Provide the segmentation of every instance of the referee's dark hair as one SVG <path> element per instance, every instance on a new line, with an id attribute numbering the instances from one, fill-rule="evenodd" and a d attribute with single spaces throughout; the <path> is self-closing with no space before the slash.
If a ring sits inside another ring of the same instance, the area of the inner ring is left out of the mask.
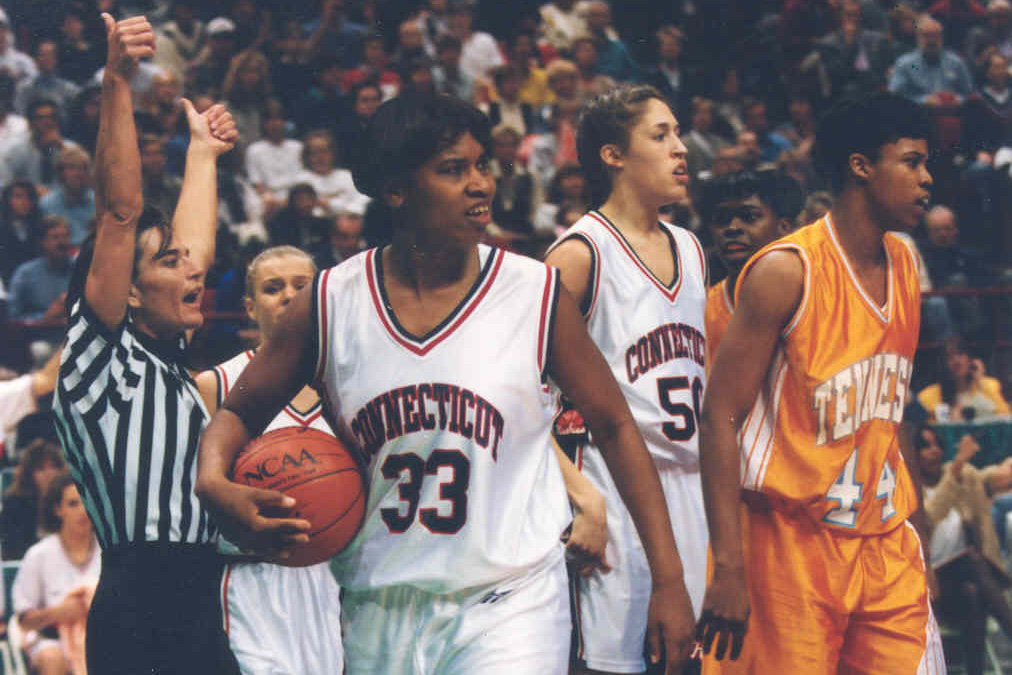
<path id="1" fill-rule="evenodd" d="M 610 196 L 612 182 L 611 173 L 600 157 L 600 148 L 611 143 L 625 150 L 628 146 L 630 131 L 642 115 L 647 101 L 657 99 L 667 105 L 667 101 L 656 88 L 648 85 L 626 85 L 614 89 L 591 100 L 584 105 L 579 118 L 577 133 L 577 149 L 579 162 L 589 184 L 591 195 L 591 206 L 596 208 L 602 205 Z"/>
<path id="2" fill-rule="evenodd" d="M 934 140 L 934 126 L 930 116 L 922 106 L 897 94 L 881 91 L 841 100 L 821 117 L 817 126 L 813 157 L 816 169 L 826 176 L 835 190 L 843 189 L 850 174 L 849 157 L 855 153 L 864 155 L 873 163 L 877 161 L 883 146 L 904 138 L 926 140 L 931 147 Z"/>
<path id="3" fill-rule="evenodd" d="M 82 244 L 72 270 L 64 306 L 68 318 L 76 301 L 84 295 L 85 286 L 94 254 L 96 232 L 94 231 L 87 236 Z M 137 224 L 132 273 L 132 280 L 136 279 L 138 266 L 142 250 L 141 235 L 148 230 L 157 229 L 161 235 L 161 241 L 157 253 L 161 253 L 168 249 L 171 238 L 171 225 L 159 209 L 152 206 L 145 206 Z"/>
<path id="4" fill-rule="evenodd" d="M 483 113 L 468 103 L 447 95 L 416 92 L 396 97 L 382 104 L 368 123 L 357 144 L 350 151 L 350 165 L 357 190 L 380 202 L 391 187 L 407 184 L 412 173 L 435 155 L 455 143 L 463 134 L 470 133 L 488 154 L 491 148 L 490 123 Z"/>

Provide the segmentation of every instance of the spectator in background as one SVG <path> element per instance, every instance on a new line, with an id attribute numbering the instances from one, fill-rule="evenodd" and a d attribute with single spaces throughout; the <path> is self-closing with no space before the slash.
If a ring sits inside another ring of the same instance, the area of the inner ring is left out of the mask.
<path id="1" fill-rule="evenodd" d="M 866 29 L 862 23 L 862 3 L 858 0 L 843 0 L 839 6 L 839 28 L 816 42 L 816 51 L 827 71 L 834 96 L 851 96 L 880 87 L 885 83 L 886 69 L 893 63 L 885 60 L 886 55 L 884 51 L 885 35 L 880 32 Z"/>
<path id="2" fill-rule="evenodd" d="M 318 130 L 306 134 L 303 143 L 302 162 L 303 168 L 295 177 L 295 182 L 311 184 L 315 192 L 316 202 L 313 212 L 316 216 L 331 216 L 342 208 L 365 198 L 356 190 L 350 171 L 337 165 L 337 152 L 332 135 L 328 132 Z M 309 251 L 310 247 L 292 243 L 297 247 Z"/>
<path id="3" fill-rule="evenodd" d="M 487 84 L 491 69 L 506 64 L 495 37 L 485 32 L 473 30 L 473 11 L 471 6 L 463 1 L 458 1 L 450 8 L 449 23 L 449 32 L 461 41 L 460 70 L 474 80 Z"/>
<path id="4" fill-rule="evenodd" d="M 966 37 L 971 27 L 981 24 L 986 20 L 988 12 L 985 6 L 975 0 L 937 0 L 928 6 L 926 13 L 943 23 L 947 29 L 947 41 L 958 48 L 962 48 Z"/>
<path id="5" fill-rule="evenodd" d="M 882 47 L 882 60 L 887 65 L 885 74 L 888 81 L 892 67 L 900 56 L 916 49 L 916 30 L 917 12 L 909 2 L 896 2 L 887 14 L 887 30 Z"/>
<path id="6" fill-rule="evenodd" d="M 820 190 L 809 193 L 805 199 L 805 204 L 799 216 L 798 226 L 804 226 L 814 222 L 823 216 L 829 211 L 833 203 L 832 193 Z"/>
<path id="7" fill-rule="evenodd" d="M 943 26 L 936 20 L 926 15 L 919 18 L 916 25 L 918 49 L 903 55 L 895 63 L 888 82 L 889 90 L 922 104 L 935 108 L 946 109 L 961 105 L 973 91 L 972 78 L 966 63 L 954 52 L 943 48 Z"/>
<path id="8" fill-rule="evenodd" d="M 241 157 L 250 144 L 260 139 L 263 125 L 263 109 L 267 100 L 273 93 L 268 62 L 262 54 L 256 51 L 247 50 L 239 53 L 232 60 L 222 86 L 222 93 L 235 122 L 240 139 L 236 147 Z"/>
<path id="9" fill-rule="evenodd" d="M 9 297 L 11 318 L 28 321 L 48 321 L 61 319 L 64 315 L 64 301 L 71 274 L 72 263 L 70 229 L 62 218 L 44 215 L 40 224 L 41 233 L 40 242 L 42 256 L 24 263 L 15 270 L 12 278 Z"/>
<path id="10" fill-rule="evenodd" d="M 84 625 L 100 572 L 101 552 L 90 519 L 70 472 L 65 471 L 53 478 L 44 494 L 41 517 L 44 529 L 51 532 L 27 551 L 15 578 L 12 590 L 13 609 L 25 634 L 25 646 L 32 668 L 41 675 L 69 675 L 80 672 L 84 664 Z"/>
<path id="11" fill-rule="evenodd" d="M 991 0 L 987 5 L 987 21 L 974 26 L 969 31 L 965 43 L 964 56 L 969 64 L 980 64 L 981 56 L 990 48 L 995 48 L 1007 59 L 1012 59 L 1012 4 L 1007 0 Z"/>
<path id="12" fill-rule="evenodd" d="M 229 17 L 236 26 L 236 51 L 261 51 L 267 39 L 270 28 L 266 12 L 262 7 L 263 3 L 258 0 L 233 0 L 229 13 Z"/>
<path id="13" fill-rule="evenodd" d="M 574 162 L 565 164 L 556 171 L 547 189 L 547 196 L 545 201 L 537 206 L 534 217 L 534 231 L 541 236 L 548 236 L 560 233 L 557 228 L 559 220 L 558 216 L 563 204 L 582 206 L 581 215 L 590 209 L 590 194 L 589 185 L 578 163 Z"/>
<path id="14" fill-rule="evenodd" d="M 154 62 L 165 70 L 179 75 L 183 73 L 188 63 L 196 59 L 203 47 L 206 39 L 206 28 L 204 22 L 196 17 L 197 0 L 172 0 L 170 8 L 170 19 L 156 29 L 156 44 Z"/>
<path id="15" fill-rule="evenodd" d="M 165 143 L 161 137 L 153 134 L 142 134 L 138 138 L 142 176 L 144 203 L 159 209 L 162 213 L 173 214 L 178 200 L 182 185 L 181 179 L 167 171 L 167 161 L 165 147 Z"/>
<path id="16" fill-rule="evenodd" d="M 549 104 L 555 99 L 548 85 L 547 76 L 537 57 L 534 33 L 518 30 L 510 38 L 508 44 L 508 56 L 509 64 L 516 68 L 520 74 L 521 82 L 518 94 L 519 100 L 536 108 Z"/>
<path id="17" fill-rule="evenodd" d="M 416 19 L 408 19 L 400 23 L 398 30 L 398 41 L 392 59 L 395 69 L 399 70 L 407 61 L 423 57 L 431 59 L 435 57 L 435 50 L 428 51 L 425 41 L 425 35 L 421 24 Z"/>
<path id="18" fill-rule="evenodd" d="M 500 124 L 492 129 L 492 156 L 490 164 L 491 171 L 496 183 L 496 191 L 492 203 L 492 222 L 506 234 L 529 238 L 533 233 L 532 218 L 535 206 L 535 185 L 532 176 L 521 166 L 517 163 L 517 154 L 522 138 L 518 130 L 507 124 Z"/>
<path id="19" fill-rule="evenodd" d="M 362 42 L 368 33 L 366 26 L 349 21 L 346 16 L 345 0 L 322 0 L 319 18 L 309 22 L 303 27 L 309 36 L 306 46 L 307 53 L 313 58 L 324 55 L 335 58 L 342 67 L 347 70 L 357 66 L 362 52 Z"/>
<path id="20" fill-rule="evenodd" d="M 397 95 L 401 85 L 401 81 L 399 75 L 389 68 L 389 57 L 385 49 L 383 36 L 379 34 L 373 34 L 363 38 L 362 47 L 361 63 L 356 67 L 345 72 L 342 78 L 342 87 L 346 92 L 357 84 L 368 80 L 377 82 L 382 90 L 384 100 Z"/>
<path id="21" fill-rule="evenodd" d="M 534 177 L 540 187 L 548 185 L 558 168 L 566 164 L 578 161 L 576 145 L 576 125 L 581 106 L 581 99 L 560 100 L 551 106 L 548 114 L 547 127 L 543 132 L 529 135 L 525 139 L 519 155 L 525 159 L 527 168 Z M 553 66 L 561 60 L 552 62 Z"/>
<path id="22" fill-rule="evenodd" d="M 80 86 L 84 86 L 93 79 L 94 75 L 104 65 L 104 47 L 97 35 L 90 35 L 86 29 L 88 16 L 85 9 L 70 5 L 64 12 L 60 26 L 59 45 L 59 61 L 60 75 Z"/>
<path id="23" fill-rule="evenodd" d="M 491 72 L 497 94 L 496 101 L 479 106 L 488 117 L 493 126 L 503 124 L 516 130 L 522 138 L 533 131 L 536 125 L 536 114 L 533 106 L 520 100 L 519 94 L 523 76 L 519 69 L 513 63 L 496 68 Z"/>
<path id="24" fill-rule="evenodd" d="M 942 616 L 959 624 L 967 674 L 982 675 L 988 615 L 994 616 L 1006 634 L 1012 635 L 1012 612 L 1002 592 L 1011 582 L 1005 571 L 997 534 L 991 518 L 990 496 L 1012 484 L 1012 472 L 1007 464 L 987 466 L 979 470 L 969 462 L 980 447 L 971 435 L 963 436 L 953 461 L 943 464 L 943 452 L 933 429 L 922 427 L 915 432 L 914 443 L 920 466 L 924 511 L 932 533 L 928 560 L 935 569 L 940 591 L 938 603 Z"/>
<path id="25" fill-rule="evenodd" d="M 341 116 L 336 112 L 346 110 L 350 96 L 346 97 L 341 87 L 343 71 L 339 61 L 334 56 L 320 56 L 313 63 L 314 85 L 298 99 L 290 111 L 299 133 L 304 133 L 316 129 L 325 129 L 335 133 L 341 123 Z"/>
<path id="26" fill-rule="evenodd" d="M 433 74 L 436 84 L 437 91 L 471 103 L 474 99 L 474 91 L 475 85 L 474 78 L 461 69 L 461 62 L 462 44 L 460 39 L 453 35 L 448 34 L 438 37 L 436 43 L 437 64 L 433 69 Z"/>
<path id="27" fill-rule="evenodd" d="M 320 243 L 312 253 L 319 270 L 326 269 L 337 265 L 364 250 L 365 246 L 363 231 L 364 204 L 357 204 L 344 208 L 335 216 L 329 229 L 329 235 L 325 241 Z"/>
<path id="28" fill-rule="evenodd" d="M 1012 412 L 1002 393 L 1001 383 L 996 379 L 987 375 L 983 361 L 971 354 L 970 349 L 962 337 L 955 335 L 946 340 L 939 369 L 939 381 L 921 390 L 917 395 L 918 401 L 928 413 L 930 422 L 958 422 L 1009 416 Z"/>
<path id="29" fill-rule="evenodd" d="M 760 161 L 764 163 L 773 163 L 777 161 L 782 153 L 788 151 L 792 148 L 791 142 L 778 133 L 770 131 L 767 113 L 766 104 L 758 99 L 748 98 L 743 101 L 743 119 L 746 129 L 754 134 L 759 143 L 760 153 Z"/>
<path id="30" fill-rule="evenodd" d="M 38 256 L 42 252 L 39 245 L 42 219 L 37 190 L 32 182 L 23 179 L 13 181 L 5 187 L 0 195 L 0 276 L 5 286 L 9 287 L 14 270 L 22 264 Z"/>
<path id="31" fill-rule="evenodd" d="M 714 124 L 714 105 L 712 100 L 701 97 L 693 97 L 690 107 L 691 113 L 690 119 L 691 127 L 687 133 L 683 133 L 680 137 L 687 150 L 688 171 L 693 180 L 697 180 L 710 172 L 717 153 L 729 145 L 727 141 L 712 131 Z"/>
<path id="32" fill-rule="evenodd" d="M 29 133 L 29 128 L 27 120 L 14 112 L 15 85 L 12 75 L 0 69 L 0 157 L 4 156 L 8 148 L 25 139 Z"/>
<path id="33" fill-rule="evenodd" d="M 296 183 L 289 192 L 287 205 L 267 221 L 268 239 L 270 246 L 291 245 L 306 251 L 318 250 L 323 242 L 327 240 L 332 220 L 313 214 L 319 202 L 319 196 L 311 183 Z"/>
<path id="34" fill-rule="evenodd" d="M 402 83 L 400 94 L 407 94 L 416 95 L 420 94 L 433 95 L 437 94 L 431 61 L 424 55 L 403 61 L 400 65 L 400 70 L 398 74 Z"/>
<path id="35" fill-rule="evenodd" d="M 176 73 L 162 70 L 152 78 L 151 87 L 135 110 L 135 123 L 139 133 L 150 133 L 168 138 L 181 126 L 186 125 L 179 102 L 181 91 L 181 79 Z"/>
<path id="36" fill-rule="evenodd" d="M 448 0 L 426 0 L 420 3 L 421 7 L 414 18 L 422 28 L 427 52 L 434 56 L 436 52 L 436 42 L 438 37 L 449 32 Z"/>
<path id="37" fill-rule="evenodd" d="M 553 108 L 561 105 L 563 108 L 570 109 L 574 108 L 578 110 L 584 100 L 580 92 L 580 72 L 577 66 L 571 61 L 561 58 L 557 58 L 550 63 L 546 69 L 547 81 L 553 96 Z"/>
<path id="38" fill-rule="evenodd" d="M 52 479 L 64 470 L 65 464 L 61 448 L 56 444 L 39 439 L 27 445 L 21 452 L 15 472 L 13 484 L 5 491 L 0 512 L 0 554 L 3 560 L 20 560 L 31 545 L 39 540 L 39 514 L 42 497 Z"/>
<path id="39" fill-rule="evenodd" d="M 100 106 L 100 86 L 96 84 L 89 84 L 82 89 L 69 108 L 66 132 L 67 137 L 79 145 L 90 153 L 94 153 L 97 141 L 98 121 Z"/>
<path id="40" fill-rule="evenodd" d="M 53 216 L 63 219 L 70 228 L 71 245 L 78 248 L 91 230 L 92 221 L 95 217 L 95 202 L 93 189 L 90 184 L 91 172 L 91 159 L 87 152 L 79 147 L 67 147 L 60 152 L 56 159 L 58 186 L 40 200 L 40 209 L 44 216 Z"/>
<path id="41" fill-rule="evenodd" d="M 574 62 L 579 72 L 578 86 L 581 97 L 586 100 L 602 94 L 615 87 L 616 83 L 613 79 L 600 73 L 598 69 L 598 55 L 597 44 L 594 38 L 587 36 L 580 36 L 573 41 L 571 50 Z"/>
<path id="42" fill-rule="evenodd" d="M 35 371 L 6 380 L 0 381 L 0 455 L 6 463 L 10 463 L 15 456 L 14 445 L 7 442 L 11 433 L 15 431 L 22 420 L 39 411 L 43 399 L 54 391 L 59 369 L 61 351 L 57 350 L 42 367 Z M 8 523 L 3 517 L 0 508 L 0 560 L 6 559 L 7 547 L 5 534 L 11 526 L 16 531 L 17 525 Z M 23 458 L 27 450 L 22 450 L 19 456 Z M 4 509 L 7 505 L 6 500 L 3 505 Z M 14 522 L 20 519 L 16 516 Z"/>
<path id="43" fill-rule="evenodd" d="M 627 47 L 612 26 L 611 6 L 604 0 L 591 0 L 585 4 L 585 19 L 589 33 L 594 38 L 598 53 L 598 69 L 602 74 L 620 82 L 638 82 L 641 76 L 639 67 L 632 57 Z"/>
<path id="44" fill-rule="evenodd" d="M 36 64 L 39 72 L 33 77 L 27 78 L 18 85 L 14 108 L 20 113 L 26 113 L 29 103 L 37 99 L 48 99 L 56 103 L 64 115 L 80 89 L 76 84 L 60 76 L 58 69 L 58 46 L 54 41 L 44 40 L 39 42 L 36 48 Z"/>
<path id="45" fill-rule="evenodd" d="M 0 6 L 0 69 L 6 70 L 11 74 L 18 85 L 31 79 L 37 74 L 37 67 L 31 57 L 16 49 L 14 38 L 7 13 Z"/>
<path id="46" fill-rule="evenodd" d="M 683 119 L 688 108 L 691 95 L 699 89 L 695 71 L 682 63 L 682 56 L 685 39 L 684 31 L 673 25 L 663 25 L 653 34 L 656 46 L 656 63 L 647 68 L 644 80 L 659 90 L 672 107 L 678 119 Z"/>
<path id="47" fill-rule="evenodd" d="M 541 5 L 539 11 L 541 20 L 540 25 L 542 38 L 558 51 L 568 51 L 576 37 L 586 34 L 588 29 L 587 23 L 577 8 L 575 0 L 554 0 Z"/>
<path id="48" fill-rule="evenodd" d="M 296 181 L 296 177 L 301 168 L 303 142 L 285 137 L 286 123 L 281 102 L 276 99 L 269 99 L 266 104 L 266 115 L 263 122 L 263 138 L 249 145 L 245 158 L 245 167 L 246 175 L 262 200 L 264 211 L 268 217 L 278 210 L 285 201 L 288 190 Z"/>
<path id="49" fill-rule="evenodd" d="M 236 27 L 231 19 L 219 16 L 208 22 L 206 30 L 207 38 L 206 43 L 197 58 L 190 62 L 185 77 L 185 87 L 188 92 L 203 94 L 209 93 L 217 97 L 221 92 L 221 88 L 229 69 L 232 59 L 237 54 L 236 41 Z"/>
<path id="50" fill-rule="evenodd" d="M 382 92 L 375 82 L 367 81 L 357 85 L 351 90 L 348 97 L 351 104 L 350 113 L 341 119 L 336 136 L 339 148 L 347 154 L 356 146 L 369 120 L 375 113 L 382 101 Z"/>
<path id="51" fill-rule="evenodd" d="M 37 99 L 28 106 L 27 114 L 30 132 L 29 136 L 20 142 L 11 146 L 0 160 L 0 175 L 5 165 L 11 179 L 23 178 L 33 181 L 42 192 L 47 192 L 57 186 L 56 178 L 55 157 L 66 147 L 80 147 L 72 141 L 63 138 L 60 130 L 59 107 L 54 103 L 44 99 Z"/>

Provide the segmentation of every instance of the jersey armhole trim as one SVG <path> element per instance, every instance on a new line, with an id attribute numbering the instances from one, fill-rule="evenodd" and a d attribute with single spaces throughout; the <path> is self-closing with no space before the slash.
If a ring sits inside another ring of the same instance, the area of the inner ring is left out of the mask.
<path id="1" fill-rule="evenodd" d="M 229 386 L 228 385 L 227 374 L 220 364 L 211 369 L 215 377 L 216 385 L 216 394 L 215 398 L 220 409 L 228 393 Z"/>
<path id="2" fill-rule="evenodd" d="M 316 387 L 324 381 L 326 366 L 326 355 L 328 351 L 328 325 L 326 292 L 329 275 L 333 268 L 319 271 L 314 279 L 312 291 L 313 300 L 310 314 L 311 318 L 310 325 L 313 336 L 312 347 L 315 351 L 311 355 L 311 361 L 314 365 L 311 383 Z"/>
<path id="3" fill-rule="evenodd" d="M 547 267 L 546 280 L 542 298 L 540 314 L 538 340 L 538 368 L 541 381 L 544 385 L 548 380 L 548 365 L 551 360 L 555 318 L 561 281 L 560 271 L 555 268 Z"/>
<path id="4" fill-rule="evenodd" d="M 596 306 L 601 275 L 601 257 L 599 249 L 593 239 L 584 232 L 574 232 L 563 236 L 552 248 L 559 246 L 566 241 L 578 239 L 586 244 L 591 254 L 591 264 L 588 273 L 586 297 L 577 299 L 580 313 L 588 321 Z"/>
<path id="5" fill-rule="evenodd" d="M 759 259 L 770 252 L 779 250 L 792 252 L 797 254 L 801 261 L 804 269 L 803 292 L 797 307 L 781 332 L 781 337 L 785 338 L 789 336 L 797 326 L 804 315 L 808 305 L 811 283 L 811 265 L 806 252 L 796 244 L 785 242 L 771 245 L 749 260 L 739 277 L 733 294 L 735 307 L 739 302 L 739 296 L 744 280 Z"/>
<path id="6" fill-rule="evenodd" d="M 702 275 L 704 285 L 704 289 L 709 288 L 709 270 L 704 252 L 698 239 L 695 234 L 688 230 L 683 228 L 685 233 L 686 233 L 694 244 L 699 255 Z"/>

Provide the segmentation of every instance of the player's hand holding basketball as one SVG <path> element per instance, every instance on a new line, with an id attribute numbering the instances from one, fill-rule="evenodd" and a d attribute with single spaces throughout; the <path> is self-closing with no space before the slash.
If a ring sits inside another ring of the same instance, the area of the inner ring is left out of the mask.
<path id="1" fill-rule="evenodd" d="M 716 640 L 715 659 L 722 660 L 730 648 L 729 656 L 731 660 L 736 660 L 741 653 L 747 629 L 747 622 L 750 611 L 747 585 L 743 567 L 732 569 L 716 565 L 713 578 L 706 591 L 696 637 L 703 645 L 704 654 L 709 654 Z"/>
<path id="2" fill-rule="evenodd" d="M 155 54 L 155 34 L 151 25 L 144 16 L 131 17 L 118 22 L 108 13 L 103 13 L 102 18 L 106 26 L 108 47 L 106 68 L 108 72 L 116 74 L 127 80 L 131 79 L 137 71 L 139 61 L 143 58 L 149 58 Z"/>
<path id="3" fill-rule="evenodd" d="M 222 103 L 213 105 L 203 112 L 199 114 L 190 101 L 184 98 L 181 102 L 187 117 L 190 133 L 190 142 L 200 148 L 206 148 L 216 157 L 232 149 L 239 136 L 234 119 Z"/>
<path id="4" fill-rule="evenodd" d="M 663 660 L 665 664 L 665 675 L 680 675 L 690 656 L 694 634 L 694 615 L 690 599 L 683 580 L 680 576 L 669 581 L 654 580 L 647 618 L 647 642 L 648 658 L 651 663 L 659 663 Z"/>
<path id="5" fill-rule="evenodd" d="M 293 545 L 309 542 L 310 522 L 304 519 L 288 517 L 290 510 L 295 507 L 295 499 L 277 491 L 250 487 L 233 482 L 222 476 L 214 479 L 198 481 L 197 493 L 225 538 L 239 546 L 243 551 L 271 558 L 284 559 Z"/>

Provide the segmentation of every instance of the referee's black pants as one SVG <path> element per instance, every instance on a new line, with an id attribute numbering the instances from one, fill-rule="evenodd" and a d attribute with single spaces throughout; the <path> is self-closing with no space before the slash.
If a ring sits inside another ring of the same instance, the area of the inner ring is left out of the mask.
<path id="1" fill-rule="evenodd" d="M 103 550 L 101 576 L 87 620 L 86 656 L 89 675 L 238 675 L 239 669 L 224 632 L 220 602 L 220 582 L 223 565 L 213 546 L 176 543 L 143 542 L 122 545 Z"/>

